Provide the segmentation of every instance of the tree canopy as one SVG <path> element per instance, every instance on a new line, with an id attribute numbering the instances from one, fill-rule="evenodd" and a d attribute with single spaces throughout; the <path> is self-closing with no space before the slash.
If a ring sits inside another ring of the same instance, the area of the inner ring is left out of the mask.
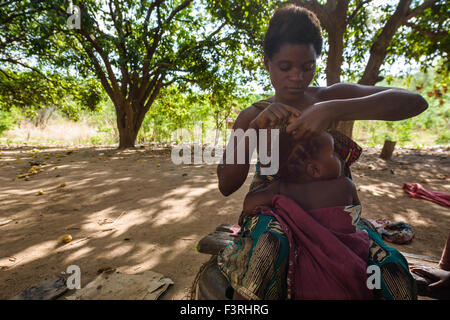
<path id="1" fill-rule="evenodd" d="M 67 84 L 73 80 L 86 84 L 94 84 L 94 79 L 99 82 L 115 107 L 121 148 L 132 147 L 146 114 L 158 98 L 162 89 L 176 83 L 180 91 L 194 88 L 199 92 L 210 92 L 219 109 L 232 94 L 251 80 L 261 81 L 268 88 L 269 81 L 261 62 L 264 33 L 274 9 L 280 5 L 280 1 L 246 0 L 89 0 L 70 3 L 63 0 L 37 0 L 7 1 L 0 3 L 0 61 L 5 67 L 1 68 L 3 92 L 7 92 L 13 75 L 20 84 L 27 77 L 40 77 L 46 81 L 46 86 L 39 85 L 31 90 L 31 84 L 41 82 L 27 81 L 28 88 L 37 95 L 31 100 L 16 94 L 15 103 L 36 105 L 37 100 L 48 103 L 40 98 L 58 97 L 60 88 L 75 87 Z M 373 85 L 390 73 L 389 65 L 401 57 L 409 63 L 414 62 L 425 68 L 436 65 L 438 56 L 448 65 L 449 35 L 447 14 L 450 5 L 444 0 L 405 0 L 380 2 L 373 0 L 305 0 L 290 2 L 299 4 L 315 12 L 323 27 L 326 44 L 323 60 L 328 85 L 344 80 Z M 79 100 L 94 101 L 94 95 L 78 94 Z M 91 91 L 75 88 L 77 92 L 87 93 Z M 62 85 L 52 87 L 52 79 Z M 48 97 L 42 91 L 50 93 Z"/>

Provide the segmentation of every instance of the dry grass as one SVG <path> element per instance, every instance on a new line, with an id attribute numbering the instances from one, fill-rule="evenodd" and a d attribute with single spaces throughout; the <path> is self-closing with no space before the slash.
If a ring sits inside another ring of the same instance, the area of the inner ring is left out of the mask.
<path id="1" fill-rule="evenodd" d="M 33 124 L 29 122 L 22 122 L 21 125 L 14 128 L 6 132 L 3 136 L 0 141 L 10 143 L 24 143 L 37 145 L 54 144 L 72 145 L 83 144 L 90 144 L 94 137 L 98 137 L 97 128 L 89 125 L 87 121 L 81 121 L 77 122 L 66 120 L 51 120 L 48 125 L 44 128 L 37 127 Z"/>

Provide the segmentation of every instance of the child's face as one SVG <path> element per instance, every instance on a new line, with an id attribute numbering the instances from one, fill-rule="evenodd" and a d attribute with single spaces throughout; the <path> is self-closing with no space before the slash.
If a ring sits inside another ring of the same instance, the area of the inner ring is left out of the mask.
<path id="1" fill-rule="evenodd" d="M 315 165 L 317 166 L 320 176 L 317 178 L 324 179 L 333 179 L 337 178 L 341 176 L 343 172 L 343 162 L 337 154 L 334 149 L 334 141 L 333 137 L 329 134 L 324 132 L 319 136 L 321 148 L 317 157 Z"/>

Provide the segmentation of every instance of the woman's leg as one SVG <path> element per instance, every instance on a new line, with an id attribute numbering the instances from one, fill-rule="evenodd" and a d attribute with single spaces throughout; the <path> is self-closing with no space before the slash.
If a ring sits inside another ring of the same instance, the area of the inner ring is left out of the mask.
<path id="1" fill-rule="evenodd" d="M 448 238 L 446 244 L 442 253 L 441 259 L 438 266 L 441 269 L 448 271 L 450 271 L 450 234 L 449 232 Z"/>

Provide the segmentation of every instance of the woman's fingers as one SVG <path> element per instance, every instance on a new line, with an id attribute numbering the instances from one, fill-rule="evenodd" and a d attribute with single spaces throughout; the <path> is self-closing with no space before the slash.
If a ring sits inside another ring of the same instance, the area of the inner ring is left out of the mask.
<path id="1" fill-rule="evenodd" d="M 434 268 L 430 268 L 423 266 L 419 267 L 410 267 L 410 271 L 430 280 L 435 281 L 427 286 L 429 290 L 433 290 L 450 287 L 450 272 Z"/>
<path id="2" fill-rule="evenodd" d="M 429 272 L 432 271 L 432 270 L 425 267 L 412 267 L 411 266 L 410 271 L 427 278 L 433 280 L 437 280 L 441 279 L 433 272 Z"/>
<path id="3" fill-rule="evenodd" d="M 289 124 L 286 129 L 286 132 L 292 135 L 294 139 L 298 140 L 303 139 L 307 139 L 311 136 L 312 132 L 310 129 L 305 126 L 301 124 L 302 123 L 297 120 Z"/>
<path id="4" fill-rule="evenodd" d="M 297 117 L 299 117 L 301 113 L 300 112 L 300 111 L 295 108 L 288 105 L 282 104 L 279 105 L 283 108 L 283 109 Z"/>
<path id="5" fill-rule="evenodd" d="M 434 283 L 429 284 L 428 287 L 431 291 L 432 290 L 440 289 L 446 286 L 444 286 L 444 281 L 442 280 L 440 280 Z"/>
<path id="6" fill-rule="evenodd" d="M 274 108 L 269 110 L 275 117 L 275 118 L 277 121 L 278 122 L 284 119 L 288 114 L 283 110 L 279 108 Z"/>
<path id="7" fill-rule="evenodd" d="M 257 126 L 261 129 L 275 126 L 276 125 L 282 124 L 286 122 L 291 123 L 293 122 L 292 118 L 296 119 L 296 118 L 300 116 L 301 112 L 293 107 L 280 103 L 276 102 L 267 107 L 264 111 L 261 112 L 255 120 L 257 124 Z"/>

